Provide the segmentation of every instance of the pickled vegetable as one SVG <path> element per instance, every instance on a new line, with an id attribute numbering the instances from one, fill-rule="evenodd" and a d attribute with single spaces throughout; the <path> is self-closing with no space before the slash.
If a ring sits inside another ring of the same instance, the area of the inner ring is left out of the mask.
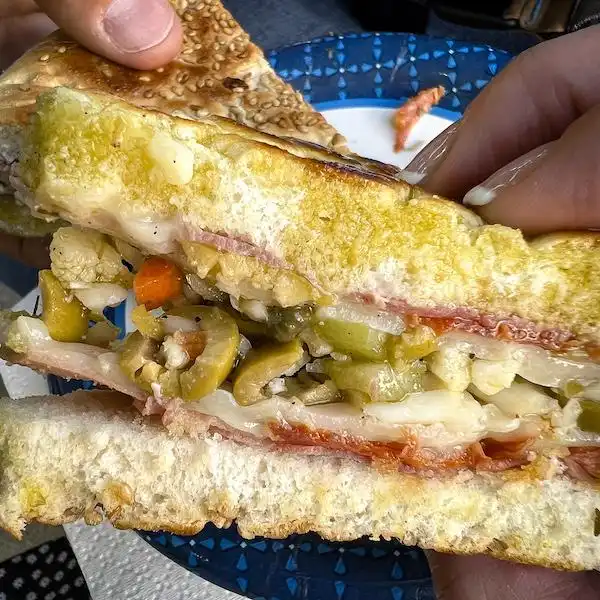
<path id="1" fill-rule="evenodd" d="M 397 372 L 387 363 L 366 363 L 368 362 L 326 360 L 323 365 L 326 373 L 340 390 L 365 394 L 374 402 L 393 402 L 402 400 L 406 394 L 422 391 L 422 378 L 426 368 L 422 363 L 416 362 L 401 372 Z"/>
<path id="2" fill-rule="evenodd" d="M 237 355 L 240 339 L 239 330 L 233 318 L 223 311 L 215 307 L 201 306 L 178 307 L 168 313 L 194 320 L 201 331 L 205 332 L 205 347 L 190 368 L 180 374 L 181 397 L 188 402 L 200 399 L 213 391 L 222 384 L 231 370 Z"/>
<path id="3" fill-rule="evenodd" d="M 340 400 L 341 395 L 334 383 L 330 380 L 328 380 L 323 383 L 314 382 L 311 386 L 306 389 L 300 391 L 296 394 L 300 401 L 307 406 L 331 403 Z"/>
<path id="4" fill-rule="evenodd" d="M 200 279 L 205 279 L 211 270 L 218 264 L 219 258 L 219 253 L 214 247 L 199 243 L 194 242 L 182 241 L 181 246 L 191 266 L 195 271 L 197 275 Z"/>
<path id="5" fill-rule="evenodd" d="M 265 323 L 259 323 L 243 316 L 232 308 L 225 308 L 226 312 L 234 319 L 240 332 L 245 336 L 251 340 L 258 338 L 267 338 L 269 334 Z"/>
<path id="6" fill-rule="evenodd" d="M 180 372 L 176 370 L 169 370 L 165 369 L 159 374 L 158 381 L 160 386 L 161 396 L 168 398 L 174 398 L 181 397 L 180 376 Z"/>
<path id="7" fill-rule="evenodd" d="M 133 309 L 131 313 L 131 318 L 133 323 L 140 332 L 145 336 L 157 340 L 162 340 L 165 334 L 162 321 L 150 313 L 142 303 Z"/>
<path id="8" fill-rule="evenodd" d="M 584 391 L 585 387 L 584 385 L 575 380 L 569 380 L 563 387 L 562 391 L 565 397 L 569 399 L 576 396 L 580 394 Z"/>
<path id="9" fill-rule="evenodd" d="M 167 302 L 181 295 L 183 291 L 183 275 L 179 267 L 172 262 L 162 257 L 149 257 L 142 265 L 135 277 L 133 286 L 137 302 L 145 305 L 148 310 L 161 307 Z"/>
<path id="10" fill-rule="evenodd" d="M 191 360 L 195 360 L 205 349 L 207 342 L 207 336 L 205 331 L 201 330 L 195 331 L 176 331 L 173 336 L 174 341 L 182 347 Z"/>
<path id="11" fill-rule="evenodd" d="M 157 383 L 162 372 L 164 372 L 165 368 L 155 361 L 150 360 L 145 363 L 135 379 L 136 383 L 146 391 L 152 394 L 152 384 Z"/>
<path id="12" fill-rule="evenodd" d="M 302 331 L 299 337 L 307 346 L 311 356 L 316 357 L 321 357 L 329 354 L 334 351 L 333 346 L 324 340 L 311 328 L 307 328 Z"/>
<path id="13" fill-rule="evenodd" d="M 356 358 L 361 358 L 374 361 L 383 361 L 386 357 L 386 343 L 391 335 L 371 328 L 364 324 L 360 323 L 327 319 L 317 323 L 314 327 L 317 334 L 332 345 L 337 352 L 350 355 Z"/>
<path id="14" fill-rule="evenodd" d="M 270 307 L 267 321 L 269 332 L 273 338 L 281 342 L 285 342 L 290 341 L 299 335 L 308 325 L 312 317 L 314 310 L 314 306 L 307 304 L 285 308 Z"/>
<path id="15" fill-rule="evenodd" d="M 50 270 L 44 270 L 39 272 L 39 283 L 43 305 L 42 319 L 47 327 L 50 335 L 54 340 L 64 342 L 80 342 L 87 333 L 89 321 L 89 312 L 75 296 L 64 290 L 59 281 Z"/>
<path id="16" fill-rule="evenodd" d="M 191 290 L 203 299 L 210 302 L 224 303 L 229 299 L 227 294 L 205 280 L 194 274 L 187 274 L 185 279 Z"/>
<path id="17" fill-rule="evenodd" d="M 281 269 L 279 272 L 273 287 L 273 295 L 276 302 L 283 307 L 295 307 L 293 306 L 312 299 L 316 294 L 311 284 L 303 277 L 293 272 Z"/>
<path id="18" fill-rule="evenodd" d="M 432 353 L 437 349 L 436 336 L 435 332 L 427 326 L 420 325 L 404 332 L 399 336 L 390 337 L 389 348 L 389 360 L 394 364 L 398 362 L 410 361 L 420 359 Z"/>
<path id="19" fill-rule="evenodd" d="M 267 346 L 251 351 L 238 369 L 235 376 L 233 391 L 234 396 L 238 403 L 242 405 L 253 404 L 264 397 L 262 389 L 272 380 L 282 375 L 302 359 L 304 352 L 302 344 L 296 339 L 286 343 Z"/>
<path id="20" fill-rule="evenodd" d="M 106 348 L 119 337 L 120 329 L 107 320 L 102 320 L 102 321 L 95 323 L 88 331 L 85 338 L 86 343 L 100 347 Z"/>
<path id="21" fill-rule="evenodd" d="M 128 377 L 134 382 L 138 383 L 138 376 L 146 363 L 150 362 L 154 362 L 154 358 L 159 348 L 158 342 L 150 338 L 144 337 L 141 332 L 135 331 L 127 336 L 122 345 L 119 351 L 119 363 L 121 368 Z"/>
<path id="22" fill-rule="evenodd" d="M 577 426 L 583 431 L 594 433 L 600 433 L 600 403 L 593 400 L 585 399 L 581 399 L 580 402 L 581 412 L 577 420 Z"/>

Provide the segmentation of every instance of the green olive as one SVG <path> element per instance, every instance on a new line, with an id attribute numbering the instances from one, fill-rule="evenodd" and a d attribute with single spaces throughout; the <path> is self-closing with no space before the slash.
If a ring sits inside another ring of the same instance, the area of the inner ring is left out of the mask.
<path id="1" fill-rule="evenodd" d="M 235 321 L 238 327 L 240 333 L 251 340 L 268 337 L 267 324 L 254 321 L 242 315 L 234 309 L 228 307 L 224 309 Z"/>
<path id="2" fill-rule="evenodd" d="M 235 398 L 239 404 L 244 405 L 252 404 L 264 397 L 262 390 L 271 380 L 280 376 L 296 364 L 302 357 L 304 352 L 302 344 L 296 339 L 286 343 L 270 345 L 251 351 L 241 364 L 236 373 L 234 382 L 233 393 Z"/>
<path id="3" fill-rule="evenodd" d="M 421 363 L 416 362 L 401 372 L 396 371 L 387 363 L 372 363 L 353 361 L 343 361 L 325 360 L 324 365 L 325 371 L 339 389 L 345 392 L 359 392 L 368 396 L 372 402 L 392 402 L 402 400 L 406 394 L 422 390 L 422 377 L 425 371 L 425 366 Z"/>
<path id="4" fill-rule="evenodd" d="M 203 306 L 182 306 L 168 312 L 170 314 L 187 318 L 196 322 L 199 329 L 206 333 L 206 344 L 203 351 L 189 368 L 180 374 L 179 380 L 181 389 L 181 397 L 187 401 L 195 401 L 207 395 L 219 387 L 230 373 L 237 355 L 240 339 L 239 331 L 234 319 L 225 312 L 215 307 Z"/>
<path id="5" fill-rule="evenodd" d="M 304 304 L 287 308 L 271 307 L 268 312 L 268 318 L 267 322 L 270 335 L 280 342 L 287 342 L 295 338 L 305 329 L 312 318 L 314 310 L 314 306 L 309 304 Z"/>
<path id="6" fill-rule="evenodd" d="M 383 361 L 386 357 L 386 343 L 390 334 L 370 328 L 364 324 L 330 319 L 326 319 L 315 324 L 314 329 L 319 336 L 332 345 L 337 352 L 372 361 Z"/>
<path id="7" fill-rule="evenodd" d="M 140 383 L 140 375 L 144 366 L 149 363 L 155 363 L 154 358 L 159 348 L 159 343 L 151 338 L 144 337 L 139 331 L 135 331 L 127 336 L 118 352 L 119 356 L 119 364 L 124 373 L 134 382 Z M 146 382 L 148 385 L 157 381 L 157 378 L 152 381 Z M 148 371 L 145 376 L 149 376 Z"/>
<path id="8" fill-rule="evenodd" d="M 594 433 L 600 433 L 600 403 L 593 400 L 585 399 L 580 399 L 581 412 L 577 420 L 578 427 L 583 431 Z"/>
<path id="9" fill-rule="evenodd" d="M 42 319 L 46 325 L 50 335 L 54 340 L 64 342 L 80 342 L 87 333 L 89 322 L 89 312 L 77 298 L 65 290 L 53 273 L 49 270 L 44 270 L 39 272 L 39 284 L 41 292 L 43 306 Z"/>
<path id="10" fill-rule="evenodd" d="M 160 385 L 160 389 L 161 395 L 167 398 L 174 398 L 181 397 L 180 374 L 180 370 L 170 369 L 171 370 L 164 369 L 158 376 L 158 382 Z"/>
<path id="11" fill-rule="evenodd" d="M 330 380 L 328 380 L 323 383 L 313 382 L 313 384 L 297 393 L 296 395 L 303 404 L 308 406 L 312 405 L 325 404 L 335 402 L 339 400 L 341 395 L 334 383 Z"/>
<path id="12" fill-rule="evenodd" d="M 159 341 L 164 338 L 164 330 L 162 322 L 156 317 L 149 312 L 143 304 L 137 306 L 132 310 L 131 315 L 132 322 L 143 335 Z"/>

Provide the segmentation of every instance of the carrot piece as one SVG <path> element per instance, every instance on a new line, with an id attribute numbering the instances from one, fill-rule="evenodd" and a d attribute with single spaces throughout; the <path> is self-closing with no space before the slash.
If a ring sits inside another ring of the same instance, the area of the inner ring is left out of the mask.
<path id="1" fill-rule="evenodd" d="M 394 151 L 399 152 L 404 149 L 408 137 L 412 129 L 423 115 L 430 111 L 432 107 L 439 103 L 445 93 L 445 89 L 441 86 L 421 90 L 415 97 L 411 98 L 395 112 L 394 118 L 395 140 Z"/>
<path id="2" fill-rule="evenodd" d="M 147 310 L 158 308 L 168 301 L 181 295 L 183 288 L 183 274 L 177 265 L 167 259 L 160 257 L 149 257 L 142 265 L 135 277 L 133 287 L 138 304 L 144 304 Z"/>

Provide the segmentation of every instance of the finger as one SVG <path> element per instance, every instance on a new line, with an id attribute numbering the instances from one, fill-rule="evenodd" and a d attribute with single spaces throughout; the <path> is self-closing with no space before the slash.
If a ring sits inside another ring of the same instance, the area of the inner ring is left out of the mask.
<path id="1" fill-rule="evenodd" d="M 0 233 L 0 253 L 29 266 L 41 269 L 48 268 L 50 264 L 49 251 L 50 237 L 40 238 L 24 238 Z"/>
<path id="2" fill-rule="evenodd" d="M 543 568 L 518 565 L 484 556 L 471 557 L 447 555 L 431 552 L 428 557 L 438 600 L 593 600 L 597 598 L 597 590 L 600 583 L 600 576 L 594 572 L 574 573 L 566 573 Z"/>
<path id="3" fill-rule="evenodd" d="M 32 0 L 0 0 L 0 19 L 30 14 L 35 12 L 39 12 L 39 6 Z"/>
<path id="4" fill-rule="evenodd" d="M 445 140 L 446 150 L 437 152 L 438 160 L 423 162 L 423 154 L 428 154 L 428 147 L 406 169 L 410 171 L 419 171 L 423 177 L 421 183 L 428 191 L 460 199 L 467 190 L 484 180 L 504 165 L 532 149 L 558 138 L 570 123 L 600 101 L 600 62 L 589 59 L 600 54 L 600 26 L 595 26 L 539 45 L 522 54 L 497 76 L 471 104 L 453 135 Z"/>
<path id="5" fill-rule="evenodd" d="M 175 12 L 167 0 L 37 0 L 40 7 L 64 30 L 87 48 L 116 62 L 139 69 L 153 69 L 170 61 L 178 54 L 182 43 L 182 31 L 180 22 Z"/>
<path id="6" fill-rule="evenodd" d="M 467 193 L 464 201 L 479 204 L 477 212 L 487 221 L 519 227 L 529 234 L 535 234 L 560 230 L 574 230 L 600 228 L 600 175 L 597 158 L 600 154 L 600 107 L 599 105 L 574 122 L 565 132 L 561 138 L 525 156 L 502 169 L 481 185 Z"/>

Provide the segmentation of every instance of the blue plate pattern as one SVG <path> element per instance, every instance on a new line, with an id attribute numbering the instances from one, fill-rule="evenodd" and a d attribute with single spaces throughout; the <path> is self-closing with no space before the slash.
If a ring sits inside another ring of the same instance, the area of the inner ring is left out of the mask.
<path id="1" fill-rule="evenodd" d="M 322 110 L 336 106 L 356 105 L 356 100 L 367 100 L 370 106 L 378 100 L 389 101 L 393 105 L 398 105 L 400 99 L 412 96 L 421 90 L 440 85 L 446 88 L 447 93 L 438 106 L 454 112 L 462 112 L 481 90 L 511 59 L 511 54 L 487 45 L 411 34 L 393 33 L 359 33 L 325 37 L 272 51 L 267 55 L 270 63 L 280 76 L 303 94 L 307 100 Z"/>
<path id="2" fill-rule="evenodd" d="M 328 543 L 315 534 L 295 535 L 283 540 L 258 538 L 250 541 L 242 539 L 234 526 L 221 530 L 209 524 L 197 535 L 184 537 L 161 532 L 139 532 L 146 541 L 170 558 L 196 574 L 224 588 L 257 600 L 431 600 L 435 598 L 427 562 L 422 551 L 393 542 L 362 540 L 350 543 Z M 270 63 L 280 76 L 301 93 L 320 110 L 353 106 L 396 106 L 422 89 L 442 84 L 448 92 L 434 112 L 454 119 L 511 59 L 509 53 L 484 45 L 410 34 L 384 33 L 362 33 L 325 37 L 272 51 L 267 55 Z M 52 393 L 64 394 L 76 389 L 94 387 L 90 382 L 69 381 L 50 375 L 49 382 Z M 106 315 L 121 328 L 124 324 L 124 305 Z"/>

